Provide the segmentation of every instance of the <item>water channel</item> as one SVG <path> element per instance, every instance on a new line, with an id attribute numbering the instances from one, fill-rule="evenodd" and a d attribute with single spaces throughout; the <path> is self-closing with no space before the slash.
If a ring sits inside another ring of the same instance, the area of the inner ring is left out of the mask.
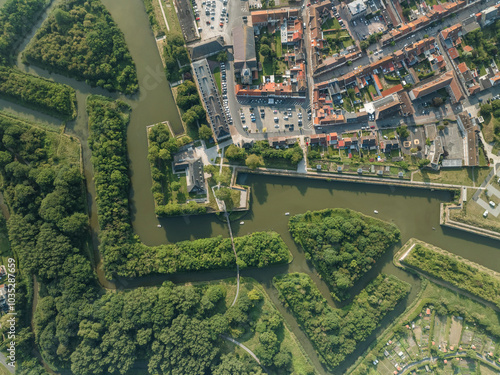
<path id="1" fill-rule="evenodd" d="M 298 326 L 295 320 L 281 304 L 271 282 L 275 275 L 287 272 L 305 272 L 311 275 L 326 298 L 334 305 L 325 286 L 288 233 L 286 212 L 294 214 L 331 207 L 345 207 L 371 215 L 375 209 L 379 211 L 378 218 L 393 222 L 402 230 L 402 244 L 411 236 L 433 244 L 500 272 L 499 242 L 475 235 L 439 227 L 439 203 L 452 199 L 448 192 L 385 186 L 242 174 L 238 179 L 238 183 L 251 186 L 251 210 L 243 217 L 244 225 L 234 224 L 234 235 L 239 236 L 256 231 L 273 230 L 280 233 L 293 254 L 294 260 L 290 264 L 258 270 L 242 270 L 241 277 L 253 277 L 261 283 L 301 343 L 317 369 L 322 373 L 327 373 L 321 366 L 313 347 Z M 196 216 L 158 220 L 154 214 L 149 164 L 147 158 L 146 125 L 169 119 L 174 131 L 179 132 L 182 128 L 169 86 L 165 78 L 157 49 L 142 2 L 138 0 L 102 0 L 122 31 L 137 67 L 140 91 L 135 97 L 122 97 L 57 74 L 50 74 L 42 69 L 24 66 L 19 59 L 18 67 L 23 70 L 70 85 L 77 90 L 78 118 L 66 125 L 67 131 L 78 136 L 83 144 L 84 170 L 87 181 L 91 225 L 95 234 L 97 227 L 95 196 L 89 150 L 87 144 L 87 116 L 85 112 L 85 97 L 92 92 L 125 99 L 133 108 L 128 133 L 128 145 L 132 186 L 130 198 L 134 230 L 147 245 L 157 245 L 162 243 L 220 235 L 228 236 L 227 226 L 214 215 Z M 353 296 L 381 271 L 396 276 L 412 284 L 412 292 L 396 309 L 384 319 L 379 330 L 369 337 L 336 373 L 340 373 L 357 358 L 378 333 L 390 323 L 415 297 L 419 288 L 419 280 L 392 266 L 392 253 L 398 249 L 399 245 L 379 259 L 376 266 L 352 289 Z M 167 279 L 179 282 L 214 280 L 235 276 L 235 270 L 167 276 L 154 276 L 130 280 L 120 280 L 117 286 L 121 288 L 130 288 L 138 286 L 157 285 Z M 59 126 L 62 122 L 0 99 L 0 108 L 18 115 Z M 114 288 L 114 284 L 105 282 L 99 272 L 100 279 L 104 286 Z M 20 48 L 25 47 L 32 34 Z M 158 222 L 162 223 L 162 228 L 157 227 Z"/>

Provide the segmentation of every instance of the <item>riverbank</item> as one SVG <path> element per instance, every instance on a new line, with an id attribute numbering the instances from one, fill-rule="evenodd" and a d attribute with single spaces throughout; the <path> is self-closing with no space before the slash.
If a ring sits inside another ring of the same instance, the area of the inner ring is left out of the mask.
<path id="1" fill-rule="evenodd" d="M 416 182 L 417 181 L 402 180 L 386 179 L 374 177 L 369 177 L 350 175 L 346 175 L 341 173 L 335 174 L 331 174 L 311 172 L 304 173 L 293 171 L 278 169 L 262 168 L 252 169 L 240 166 L 235 166 L 235 173 L 247 173 L 293 177 L 305 178 L 332 181 L 352 182 L 379 185 L 389 185 L 405 187 L 413 187 L 434 190 L 434 189 L 441 190 L 455 191 L 462 188 L 462 185 L 452 185 L 436 183 Z"/>
<path id="2" fill-rule="evenodd" d="M 495 363 L 495 356 L 490 356 L 490 345 L 500 345 L 500 338 L 492 333 L 500 331 L 500 320 L 498 315 L 492 310 L 482 304 L 467 298 L 444 287 L 436 284 L 424 277 L 422 281 L 422 287 L 414 301 L 394 322 L 388 329 L 384 331 L 358 361 L 348 370 L 347 375 L 360 375 L 368 373 L 368 369 L 374 367 L 380 375 L 396 374 L 400 375 L 407 374 L 416 369 L 423 369 L 427 366 L 451 369 L 453 360 L 456 367 L 461 367 L 467 364 L 456 360 L 457 356 L 463 360 L 467 357 L 476 365 L 483 364 L 494 370 L 500 370 L 500 362 Z"/>
<path id="3" fill-rule="evenodd" d="M 440 206 L 440 225 L 472 233 L 494 239 L 500 240 L 500 233 L 483 228 L 477 225 L 471 225 L 451 219 L 450 216 L 450 210 L 463 210 L 464 208 L 460 205 L 452 205 L 441 203 Z"/>
<path id="4" fill-rule="evenodd" d="M 438 247 L 411 237 L 407 242 L 394 256 L 393 262 L 396 266 L 408 271 L 415 272 L 428 278 L 435 282 L 488 306 L 496 311 L 500 311 L 500 273 L 442 249 Z M 480 281 L 480 285 L 478 282 L 478 277 Z"/>

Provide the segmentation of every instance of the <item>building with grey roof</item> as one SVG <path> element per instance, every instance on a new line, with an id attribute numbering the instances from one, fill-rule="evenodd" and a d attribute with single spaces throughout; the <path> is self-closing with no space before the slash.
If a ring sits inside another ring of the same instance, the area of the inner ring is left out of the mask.
<path id="1" fill-rule="evenodd" d="M 242 25 L 233 28 L 232 32 L 233 36 L 234 62 L 234 67 L 235 73 L 244 74 L 250 74 L 258 69 L 256 56 L 254 30 L 252 26 Z"/>
<path id="2" fill-rule="evenodd" d="M 363 16 L 366 15 L 367 11 L 367 6 L 365 0 L 356 0 L 346 5 L 349 12 L 349 16 L 350 20 L 352 20 Z"/>
<path id="3" fill-rule="evenodd" d="M 225 43 L 223 37 L 219 36 L 220 37 L 211 38 L 195 44 L 189 45 L 188 48 L 192 61 L 197 60 L 208 57 L 216 55 L 221 52 L 225 50 Z"/>

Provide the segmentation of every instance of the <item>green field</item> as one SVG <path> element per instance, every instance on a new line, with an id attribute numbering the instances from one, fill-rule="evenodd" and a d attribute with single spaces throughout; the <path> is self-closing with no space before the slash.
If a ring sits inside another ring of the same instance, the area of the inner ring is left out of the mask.
<path id="1" fill-rule="evenodd" d="M 479 186 L 486 177 L 490 171 L 490 168 L 466 167 L 462 168 L 453 168 L 437 171 L 425 169 L 414 173 L 413 177 L 413 181 L 420 181 L 447 184 L 471 186 Z"/>
<path id="2" fill-rule="evenodd" d="M 220 67 L 216 67 L 213 74 L 216 82 L 219 93 L 220 94 L 222 93 L 221 80 L 221 76 Z"/>

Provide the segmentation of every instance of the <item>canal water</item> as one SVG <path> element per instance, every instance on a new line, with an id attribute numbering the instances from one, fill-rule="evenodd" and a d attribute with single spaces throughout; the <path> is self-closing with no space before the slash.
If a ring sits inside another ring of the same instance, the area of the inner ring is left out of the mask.
<path id="1" fill-rule="evenodd" d="M 326 375 L 312 346 L 291 315 L 280 303 L 272 282 L 273 276 L 287 272 L 305 272 L 311 275 L 324 295 L 333 306 L 341 306 L 332 301 L 327 288 L 292 239 L 287 229 L 288 218 L 285 213 L 293 214 L 333 207 L 349 208 L 396 224 L 401 230 L 403 243 L 411 236 L 433 244 L 500 272 L 499 242 L 475 235 L 439 227 L 439 203 L 452 200 L 449 192 L 397 187 L 279 177 L 241 174 L 237 182 L 251 187 L 251 209 L 242 219 L 245 225 L 233 224 L 234 235 L 241 236 L 255 231 L 272 230 L 279 232 L 295 257 L 290 264 L 261 269 L 242 270 L 242 277 L 254 277 L 262 284 L 320 372 Z M 133 108 L 128 129 L 128 147 L 132 188 L 130 198 L 134 230 L 145 244 L 152 246 L 170 242 L 221 235 L 228 236 L 227 225 L 214 215 L 161 219 L 155 217 L 147 152 L 146 125 L 168 120 L 175 132 L 181 132 L 182 127 L 168 83 L 165 78 L 157 49 L 142 2 L 138 0 L 102 0 L 122 31 L 137 67 L 140 92 L 131 98 L 90 87 L 84 83 L 34 67 L 26 66 L 18 58 L 18 68 L 69 85 L 77 90 L 78 118 L 66 125 L 67 131 L 79 137 L 83 144 L 84 167 L 87 185 L 91 225 L 96 239 L 97 220 L 92 169 L 87 141 L 88 131 L 85 98 L 92 92 L 126 100 Z M 380 258 L 372 270 L 356 284 L 352 292 L 353 296 L 381 271 L 396 276 L 412 284 L 411 293 L 396 309 L 384 319 L 380 328 L 358 348 L 335 373 L 341 373 L 356 359 L 379 332 L 390 324 L 416 296 L 420 286 L 418 279 L 392 266 L 392 256 L 400 244 Z M 235 270 L 153 277 L 118 281 L 118 288 L 131 288 L 142 285 L 157 285 L 167 279 L 176 282 L 192 282 L 235 277 Z M 0 108 L 18 115 L 59 126 L 60 121 L 0 99 Z M 98 275 L 104 287 L 113 288 L 114 284 L 105 281 L 98 267 Z M 21 46 L 22 51 L 33 34 Z"/>

